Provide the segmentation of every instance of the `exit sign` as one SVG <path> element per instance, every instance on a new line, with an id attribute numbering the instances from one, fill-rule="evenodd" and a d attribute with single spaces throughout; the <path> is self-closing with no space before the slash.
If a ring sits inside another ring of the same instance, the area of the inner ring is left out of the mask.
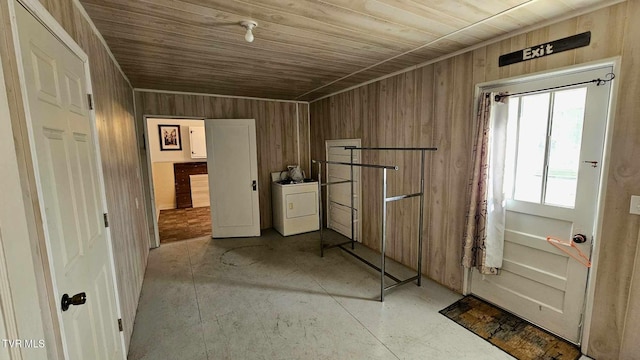
<path id="1" fill-rule="evenodd" d="M 505 66 L 521 62 L 543 57 L 570 50 L 590 45 L 591 35 L 590 31 L 583 33 L 546 43 L 541 44 L 503 55 L 499 56 L 499 67 Z"/>

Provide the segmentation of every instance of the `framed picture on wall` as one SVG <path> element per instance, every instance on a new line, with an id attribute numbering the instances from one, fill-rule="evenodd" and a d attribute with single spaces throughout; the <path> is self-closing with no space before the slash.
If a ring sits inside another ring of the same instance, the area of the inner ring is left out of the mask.
<path id="1" fill-rule="evenodd" d="M 161 151 L 169 151 L 182 150 L 180 127 L 179 125 L 158 125 L 159 130 L 160 148 Z"/>

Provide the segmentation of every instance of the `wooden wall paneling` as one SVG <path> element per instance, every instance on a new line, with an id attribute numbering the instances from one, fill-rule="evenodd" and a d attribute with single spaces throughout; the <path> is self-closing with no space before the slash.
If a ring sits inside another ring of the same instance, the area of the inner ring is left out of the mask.
<path id="1" fill-rule="evenodd" d="M 381 191 L 382 181 L 380 170 L 366 168 L 361 171 L 362 191 L 362 220 L 363 243 L 373 249 L 379 250 L 380 249 L 382 198 Z M 365 116 L 361 119 L 362 139 L 362 147 L 371 147 L 382 145 L 384 139 L 379 131 L 382 115 L 382 111 L 379 100 L 381 96 L 382 87 L 380 81 L 361 88 L 362 97 L 367 103 Z M 376 164 L 383 164 L 384 160 L 383 153 L 376 151 L 363 151 L 361 155 L 363 163 Z"/>
<path id="2" fill-rule="evenodd" d="M 394 106 L 398 94 L 394 92 L 394 87 L 397 77 L 381 80 L 379 98 L 380 111 L 377 129 L 379 133 L 378 136 L 381 141 L 379 145 L 383 147 L 392 146 L 395 135 Z M 397 244 L 394 229 L 392 226 L 395 223 L 397 204 L 388 204 L 387 209 L 386 227 L 387 245 L 387 256 L 395 259 L 397 250 L 395 246 Z M 388 171 L 387 184 L 387 196 L 395 193 L 396 175 L 397 171 Z M 395 153 L 386 152 L 380 152 L 378 159 L 381 164 L 390 165 L 395 164 Z M 371 176 L 380 177 L 380 170 L 373 170 Z M 383 220 L 380 214 L 375 215 L 380 220 L 373 223 L 379 223 Z M 373 241 L 379 242 L 381 234 Z M 380 250 L 380 245 L 378 244 L 377 249 Z"/>
<path id="3" fill-rule="evenodd" d="M 473 77 L 474 91 L 476 90 L 475 86 L 486 81 L 487 61 L 487 48 L 483 47 L 473 51 Z M 474 106 L 475 109 L 475 103 Z"/>
<path id="4" fill-rule="evenodd" d="M 431 243 L 430 248 L 428 271 L 429 276 L 442 284 L 446 284 L 446 253 L 447 245 L 446 232 L 449 215 L 446 206 L 452 193 L 449 188 L 449 176 L 451 153 L 451 140 L 452 132 L 451 125 L 452 107 L 453 103 L 450 97 L 453 78 L 453 61 L 449 59 L 435 64 L 434 69 L 434 146 L 439 149 L 433 156 L 430 190 L 431 224 L 429 238 Z"/>
<path id="5" fill-rule="evenodd" d="M 640 105 L 637 100 L 640 92 L 640 69 L 636 61 L 640 58 L 640 44 L 637 39 L 640 34 L 640 3 L 636 1 L 627 2 L 624 43 L 622 49 L 622 65 L 618 74 L 619 88 L 609 162 L 609 173 L 607 178 L 600 255 L 596 278 L 596 284 L 593 316 L 589 352 L 594 358 L 603 359 L 625 358 L 619 350 L 625 340 L 637 343 L 637 317 L 632 318 L 627 315 L 637 315 L 640 310 L 640 298 L 636 297 L 638 292 L 629 292 L 633 276 L 637 277 L 639 268 L 635 258 L 639 247 L 640 216 L 628 214 L 630 195 L 640 193 L 640 164 L 637 160 L 640 155 L 640 124 L 637 120 L 640 110 Z M 632 345 L 627 342 L 623 348 L 627 352 Z M 600 18 L 606 18 L 609 14 L 602 14 Z"/>
<path id="6" fill-rule="evenodd" d="M 156 215 L 151 209 L 153 209 L 153 198 L 151 192 L 151 188 L 147 179 L 149 179 L 151 175 L 151 170 L 148 166 L 147 151 L 145 140 L 144 122 L 137 120 L 142 119 L 143 115 L 141 107 L 142 101 L 141 94 L 135 91 L 134 94 L 135 118 L 136 133 L 138 145 L 141 179 L 143 183 L 144 208 L 149 210 L 146 211 L 147 219 L 147 224 L 149 231 L 149 247 L 155 247 L 155 243 L 159 244 L 159 239 L 156 239 L 155 228 L 154 223 Z"/>
<path id="7" fill-rule="evenodd" d="M 542 42 L 551 41 L 564 38 L 578 33 L 577 28 L 577 18 L 573 18 L 565 21 L 553 24 L 548 27 L 549 31 L 548 40 Z M 573 51 L 567 51 L 542 58 L 547 60 L 546 69 L 560 68 L 569 66 L 575 64 L 575 50 Z M 539 44 L 537 42 L 531 46 Z"/>
<path id="8" fill-rule="evenodd" d="M 448 216 L 446 242 L 446 267 L 444 285 L 461 292 L 463 283 L 461 262 L 462 256 L 462 244 L 468 199 L 469 170 L 471 166 L 471 158 L 473 139 L 473 97 L 474 93 L 473 72 L 473 53 L 466 53 L 453 58 L 454 74 L 452 88 L 446 96 L 453 104 L 451 118 L 447 121 L 451 122 L 451 155 L 449 163 L 449 192 L 458 196 L 450 196 L 446 207 Z"/>
<path id="9" fill-rule="evenodd" d="M 510 52 L 510 47 L 503 50 L 501 46 L 502 42 L 499 42 L 488 45 L 485 49 L 485 76 L 485 81 L 490 81 L 499 79 L 501 76 L 500 69 L 498 65 L 499 57 L 501 55 Z"/>
<path id="10" fill-rule="evenodd" d="M 619 359 L 631 359 L 638 354 L 640 354 L 640 342 L 637 341 L 637 337 L 640 330 L 640 307 L 638 304 L 638 299 L 640 299 L 640 246 L 637 246 L 635 260 L 634 271 L 632 275 L 629 292 L 629 301 L 626 315 L 624 331 L 621 344 L 620 354 Z M 640 242 L 640 231 L 637 236 L 638 242 Z"/>
<path id="11" fill-rule="evenodd" d="M 549 27 L 546 27 L 527 33 L 527 43 L 531 45 L 531 46 L 544 43 L 550 40 L 549 31 L 550 31 Z M 528 61 L 531 73 L 535 73 L 549 69 L 548 65 L 548 61 L 551 56 L 541 58 L 533 59 Z M 561 55 L 563 54 L 556 54 L 553 56 Z M 503 77 L 507 78 L 508 76 Z"/>
<path id="12" fill-rule="evenodd" d="M 517 51 L 528 47 L 526 34 L 520 34 L 522 35 L 515 36 L 510 39 L 510 52 Z M 529 68 L 530 62 L 524 61 L 508 66 L 510 76 L 517 76 L 525 74 L 529 72 Z"/>
<path id="13" fill-rule="evenodd" d="M 435 146 L 434 135 L 434 119 L 435 115 L 434 108 L 434 66 L 430 65 L 416 70 L 416 112 L 415 116 L 420 127 L 419 136 L 419 140 L 418 145 L 422 147 L 431 147 Z M 421 254 L 423 262 L 423 274 L 432 277 L 429 271 L 431 260 L 431 218 L 433 209 L 430 205 L 431 201 L 431 189 L 433 166 L 432 167 L 435 152 L 427 152 L 425 162 L 425 176 L 423 226 L 423 249 Z"/>
<path id="14" fill-rule="evenodd" d="M 415 145 L 412 135 L 416 127 L 415 121 L 416 79 L 416 71 L 410 71 L 398 77 L 400 81 L 397 85 L 399 95 L 397 99 L 395 115 L 396 127 L 396 140 L 392 146 L 397 147 L 405 146 L 410 147 Z M 419 202 L 419 198 L 415 198 L 398 202 L 398 216 L 392 228 L 396 229 L 396 248 L 399 248 L 399 252 L 396 256 L 396 260 L 416 268 L 417 264 L 412 255 L 417 253 L 417 218 L 419 214 L 415 205 Z M 400 168 L 396 176 L 396 194 L 408 194 L 417 191 L 419 180 L 419 162 L 416 162 L 416 153 L 407 151 L 396 151 L 395 156 L 395 162 Z"/>
<path id="15" fill-rule="evenodd" d="M 301 103 L 302 104 L 298 104 L 298 132 L 299 144 L 298 144 L 300 153 L 299 156 L 299 162 L 301 167 L 305 173 L 306 177 L 311 177 L 311 169 L 310 146 L 310 135 L 309 112 L 309 105 Z"/>
<path id="16" fill-rule="evenodd" d="M 580 48 L 575 50 L 575 63 L 584 63 L 599 59 L 608 58 L 620 55 L 620 50 L 622 47 L 625 31 L 624 31 L 627 18 L 627 2 L 614 6 L 608 7 L 599 11 L 586 14 L 577 18 L 577 33 L 581 33 L 587 31 L 591 31 L 591 46 Z"/>

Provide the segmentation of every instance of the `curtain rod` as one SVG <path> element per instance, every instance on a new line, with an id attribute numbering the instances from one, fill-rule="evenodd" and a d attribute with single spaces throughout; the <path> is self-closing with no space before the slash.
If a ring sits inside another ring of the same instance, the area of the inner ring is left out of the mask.
<path id="1" fill-rule="evenodd" d="M 494 100 L 497 102 L 501 102 L 505 98 L 511 96 L 542 92 L 545 91 L 558 89 L 568 87 L 591 83 L 595 83 L 597 87 L 598 86 L 603 85 L 608 82 L 612 81 L 615 77 L 615 73 L 608 73 L 604 76 L 609 78 L 603 79 L 599 78 L 587 81 L 563 85 L 541 89 L 521 92 L 510 94 L 507 93 L 495 95 Z"/>

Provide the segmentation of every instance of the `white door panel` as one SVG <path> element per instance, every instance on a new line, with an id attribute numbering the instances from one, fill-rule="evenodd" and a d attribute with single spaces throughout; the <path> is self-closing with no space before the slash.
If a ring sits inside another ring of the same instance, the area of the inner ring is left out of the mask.
<path id="1" fill-rule="evenodd" d="M 105 211 L 104 192 L 97 150 L 96 132 L 87 104 L 85 63 L 72 52 L 21 6 L 17 3 L 16 8 L 20 46 L 26 86 L 32 144 L 44 223 L 47 246 L 53 277 L 55 299 L 58 303 L 64 294 L 71 296 L 82 292 L 86 292 L 86 304 L 71 307 L 65 311 L 58 306 L 65 354 L 70 359 L 123 359 L 124 355 L 118 324 L 116 293 L 109 236 L 102 219 Z"/>
<path id="2" fill-rule="evenodd" d="M 547 242 L 548 235 L 568 242 L 576 233 L 587 235 L 587 242 L 576 245 L 586 256 L 590 256 L 593 238 L 598 189 L 601 174 L 603 149 L 610 91 L 610 83 L 599 86 L 593 84 L 509 97 L 509 138 L 513 140 L 513 149 L 507 151 L 513 156 L 514 172 L 513 199 L 507 200 L 503 265 L 499 275 L 483 275 L 474 269 L 472 273 L 471 292 L 575 343 L 579 343 L 588 268 Z M 610 66 L 602 68 L 491 89 L 513 93 L 602 78 L 612 70 Z M 597 161 L 598 166 L 594 168 L 586 161 Z"/>
<path id="3" fill-rule="evenodd" d="M 331 185 L 326 187 L 328 206 L 327 217 L 327 227 L 351 238 L 351 183 Z M 343 146 L 348 146 L 361 147 L 360 139 L 352 139 L 350 140 L 330 140 L 326 141 L 326 157 L 328 161 L 350 163 L 351 161 L 351 150 L 345 150 Z M 355 240 L 362 241 L 359 237 L 361 225 L 359 219 L 359 211 L 361 204 L 360 167 L 353 167 L 353 180 L 354 192 L 353 203 L 355 210 L 354 218 Z M 351 180 L 351 167 L 347 165 L 343 165 L 327 164 L 326 170 L 327 174 L 327 182 L 338 182 L 347 180 Z M 361 150 L 360 151 L 353 151 L 353 163 L 360 163 Z"/>
<path id="4" fill-rule="evenodd" d="M 207 158 L 209 173 L 209 188 L 211 199 L 212 234 L 213 238 L 234 237 L 260 236 L 260 228 L 259 200 L 257 182 L 257 155 L 255 125 L 255 119 L 206 119 L 205 123 L 207 147 Z"/>

